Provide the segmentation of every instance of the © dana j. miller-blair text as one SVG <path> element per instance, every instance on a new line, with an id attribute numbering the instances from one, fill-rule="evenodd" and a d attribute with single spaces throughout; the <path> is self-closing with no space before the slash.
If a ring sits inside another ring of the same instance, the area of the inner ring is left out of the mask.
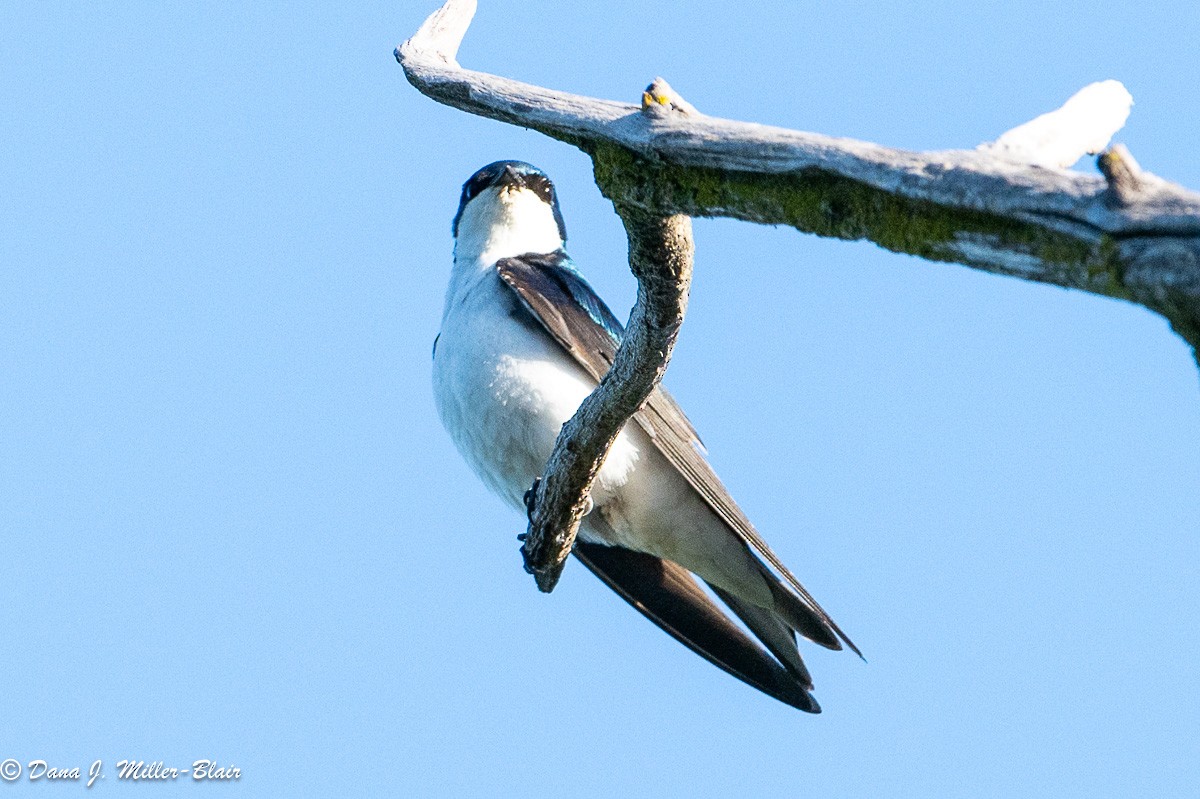
<path id="1" fill-rule="evenodd" d="M 222 766 L 216 760 L 196 759 L 189 768 L 168 767 L 163 760 L 148 762 L 141 760 L 122 759 L 115 762 L 116 778 L 122 781 L 151 782 L 169 782 L 185 779 L 200 782 L 217 781 L 226 782 L 241 780 L 241 769 L 235 766 Z M 93 761 L 85 771 L 79 766 L 50 765 L 46 760 L 38 759 L 31 760 L 24 764 L 12 757 L 0 762 L 0 779 L 6 782 L 14 782 L 24 777 L 31 782 L 79 782 L 86 779 L 86 787 L 90 788 L 99 780 L 105 779 L 104 762 L 99 759 Z"/>

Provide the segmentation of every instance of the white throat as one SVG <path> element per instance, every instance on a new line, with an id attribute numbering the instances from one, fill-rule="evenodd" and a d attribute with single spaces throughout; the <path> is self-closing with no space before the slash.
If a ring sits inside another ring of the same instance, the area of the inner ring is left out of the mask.
<path id="1" fill-rule="evenodd" d="M 530 253 L 547 253 L 563 247 L 563 242 L 551 206 L 529 189 L 508 187 L 499 189 L 493 187 L 486 189 L 468 203 L 459 221 L 455 249 L 456 273 L 465 268 L 488 268 L 500 259 Z"/>

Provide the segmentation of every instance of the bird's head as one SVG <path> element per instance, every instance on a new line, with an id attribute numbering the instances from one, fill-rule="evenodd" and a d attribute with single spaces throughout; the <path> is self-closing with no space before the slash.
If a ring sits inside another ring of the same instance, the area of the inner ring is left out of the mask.
<path id="1" fill-rule="evenodd" d="M 500 257 L 513 256 L 531 252 L 550 252 L 561 247 L 566 240 L 566 233 L 554 186 L 546 174 L 533 165 L 519 161 L 497 161 L 478 170 L 463 186 L 459 207 L 453 222 L 453 231 L 458 249 L 485 250 L 501 249 Z"/>

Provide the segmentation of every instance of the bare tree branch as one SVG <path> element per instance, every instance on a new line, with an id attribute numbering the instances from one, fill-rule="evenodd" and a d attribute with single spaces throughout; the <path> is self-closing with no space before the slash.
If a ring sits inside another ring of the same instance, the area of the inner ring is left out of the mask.
<path id="1" fill-rule="evenodd" d="M 866 238 L 892 250 L 1135 301 L 1167 315 L 1194 345 L 1200 316 L 1200 195 L 1144 172 L 1137 195 L 1116 206 L 1107 201 L 1107 186 L 1102 178 L 1005 159 L 986 149 L 917 153 L 856 141 L 687 113 L 656 115 L 640 113 L 637 106 L 562 93 L 459 67 L 454 57 L 475 9 L 474 0 L 449 0 L 396 54 L 410 82 L 433 99 L 476 114 L 535 129 L 586 150 L 595 160 L 599 186 L 612 200 L 663 213 L 733 217 L 761 223 L 788 224 L 806 232 L 845 238 Z"/>
<path id="2" fill-rule="evenodd" d="M 684 235 L 680 216 L 721 216 L 768 224 L 786 224 L 805 232 L 847 239 L 868 239 L 890 250 L 1136 302 L 1165 316 L 1195 350 L 1200 346 L 1200 195 L 1141 170 L 1122 146 L 1103 153 L 1099 163 L 1105 178 L 1062 169 L 1084 153 L 1102 149 L 1125 121 L 1131 99 L 1119 83 L 1108 80 L 1085 88 L 1063 106 L 974 149 L 914 153 L 865 142 L 706 116 L 696 111 L 659 79 L 644 92 L 641 107 L 564 93 L 460 67 L 455 56 L 476 9 L 475 0 L 449 0 L 395 53 L 409 81 L 426 96 L 468 112 L 533 129 L 582 149 L 592 157 L 597 184 L 622 216 L 630 236 L 630 262 L 639 280 L 639 300 L 613 370 L 560 435 L 544 479 L 536 490 L 525 554 L 544 591 L 552 587 L 587 504 L 586 493 L 612 439 L 662 376 L 685 304 L 690 264 L 665 255 L 670 237 Z M 684 293 L 650 308 L 651 280 L 676 283 Z"/>

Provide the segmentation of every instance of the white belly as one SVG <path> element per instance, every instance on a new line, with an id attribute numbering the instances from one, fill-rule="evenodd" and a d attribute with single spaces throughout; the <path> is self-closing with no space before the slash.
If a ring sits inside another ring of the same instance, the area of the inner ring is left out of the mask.
<path id="1" fill-rule="evenodd" d="M 544 469 L 561 428 L 597 384 L 518 304 L 516 296 L 492 270 L 486 276 L 461 296 L 444 318 L 434 357 L 434 393 L 439 415 L 459 450 L 482 480 L 513 507 L 523 509 L 523 495 Z M 593 487 L 593 498 L 599 505 L 625 482 L 640 454 L 625 432 L 621 433 Z"/>

